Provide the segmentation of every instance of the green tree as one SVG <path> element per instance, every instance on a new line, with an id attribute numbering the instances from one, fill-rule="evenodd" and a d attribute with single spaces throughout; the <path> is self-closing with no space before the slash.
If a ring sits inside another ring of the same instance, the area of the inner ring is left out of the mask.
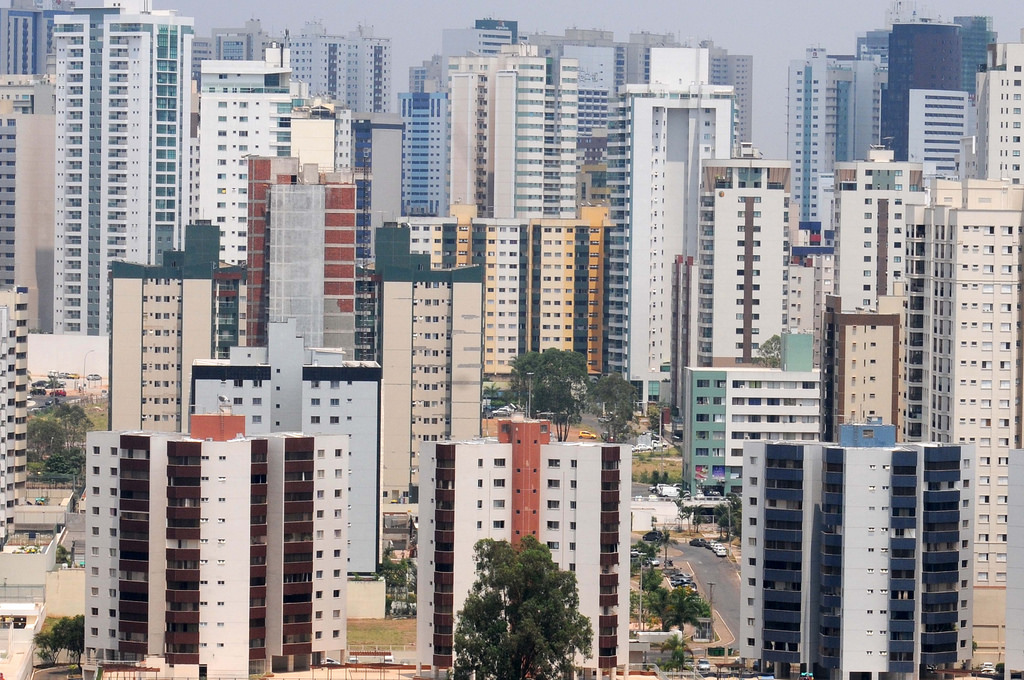
<path id="1" fill-rule="evenodd" d="M 604 375 L 591 385 L 588 396 L 588 403 L 590 412 L 608 419 L 605 425 L 605 431 L 613 441 L 622 441 L 631 431 L 631 427 L 637 395 L 635 387 L 618 374 Z"/>
<path id="2" fill-rule="evenodd" d="M 726 498 L 726 502 L 717 505 L 714 509 L 714 514 L 715 520 L 719 527 L 720 536 L 725 534 L 727 539 L 741 535 L 742 521 L 742 504 L 739 497 L 735 494 L 731 494 Z"/>
<path id="3" fill-rule="evenodd" d="M 71 617 L 63 617 L 57 620 L 52 627 L 52 633 L 60 649 L 66 652 L 72 661 L 73 665 L 79 665 L 84 649 L 84 614 Z"/>
<path id="4" fill-rule="evenodd" d="M 579 613 L 579 599 L 575 575 L 569 572 L 560 571 L 551 558 L 550 550 L 531 536 L 527 536 L 515 547 L 504 541 L 480 540 L 475 547 L 477 578 L 458 616 L 454 637 L 454 677 L 458 680 L 467 680 L 474 671 L 478 680 L 520 680 L 564 677 L 572 672 L 575 654 L 589 656 L 591 652 L 592 628 L 588 618 Z"/>
<path id="5" fill-rule="evenodd" d="M 695 516 L 694 507 L 685 504 L 685 499 L 677 499 L 676 502 L 678 509 L 678 518 L 687 520 L 688 531 L 692 529 L 692 518 Z"/>
<path id="6" fill-rule="evenodd" d="M 692 661 L 693 655 L 685 641 L 680 634 L 676 634 L 671 637 L 661 644 L 661 650 L 670 653 L 670 657 L 659 665 L 665 670 L 670 670 L 679 671 L 684 669 L 686 665 L 686 654 L 689 652 Z"/>
<path id="7" fill-rule="evenodd" d="M 71 475 L 82 475 L 85 461 L 85 457 L 81 448 L 73 448 L 58 451 L 50 455 L 47 459 L 45 465 L 45 471 L 52 474 Z"/>
<path id="8" fill-rule="evenodd" d="M 755 359 L 755 363 L 766 367 L 777 368 L 781 366 L 781 339 L 779 335 L 774 335 L 759 345 L 758 355 Z"/>
<path id="9" fill-rule="evenodd" d="M 60 653 L 61 649 L 56 638 L 51 631 L 44 629 L 32 637 L 36 648 L 36 652 L 44 664 L 49 665 L 55 664 Z"/>
<path id="10" fill-rule="evenodd" d="M 527 415 L 548 414 L 554 426 L 558 441 L 565 441 L 571 424 L 580 423 L 587 392 L 588 377 L 585 356 L 579 353 L 551 348 L 542 353 L 532 352 L 517 356 L 513 363 L 511 381 L 513 390 L 522 396 L 523 403 L 527 403 L 533 412 Z"/>
<path id="11" fill-rule="evenodd" d="M 696 592 L 684 587 L 679 587 L 672 590 L 668 595 L 665 609 L 662 615 L 664 630 L 676 626 L 681 627 L 686 624 L 696 625 L 699 619 L 711 616 L 710 604 Z"/>
<path id="12" fill-rule="evenodd" d="M 54 453 L 65 449 L 64 429 L 51 415 L 38 415 L 28 420 L 27 427 L 27 452 L 29 461 L 37 462 L 43 461 Z"/>
<path id="13" fill-rule="evenodd" d="M 387 614 L 398 613 L 407 614 L 407 606 L 402 604 L 395 608 L 394 603 L 406 603 L 415 599 L 411 591 L 414 586 L 415 567 L 407 557 L 397 561 L 393 557 L 393 550 L 389 548 L 386 552 L 378 568 L 378 574 L 384 578 L 386 590 L 385 610 Z"/>
<path id="14" fill-rule="evenodd" d="M 93 424 L 84 409 L 79 404 L 62 404 L 53 411 L 52 416 L 60 425 L 64 434 L 64 445 L 67 449 L 84 447 L 86 436 Z"/>

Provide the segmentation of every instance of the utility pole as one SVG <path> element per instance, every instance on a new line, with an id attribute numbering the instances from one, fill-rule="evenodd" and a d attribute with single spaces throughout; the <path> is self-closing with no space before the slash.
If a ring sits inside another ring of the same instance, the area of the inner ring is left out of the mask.
<path id="1" fill-rule="evenodd" d="M 715 640 L 714 631 L 714 619 L 713 596 L 715 582 L 708 582 L 709 590 L 709 607 L 710 611 L 709 644 L 713 644 Z"/>

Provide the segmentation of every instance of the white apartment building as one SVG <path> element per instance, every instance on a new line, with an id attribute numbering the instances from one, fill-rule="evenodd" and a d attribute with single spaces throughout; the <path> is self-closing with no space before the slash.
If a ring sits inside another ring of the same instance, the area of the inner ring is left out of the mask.
<path id="1" fill-rule="evenodd" d="M 453 666 L 453 634 L 457 617 L 476 578 L 473 559 L 475 543 L 486 538 L 516 543 L 529 534 L 548 547 L 557 566 L 576 574 L 581 613 L 590 619 L 594 634 L 591 657 L 576 659 L 576 665 L 602 677 L 613 678 L 627 669 L 629 628 L 629 576 L 631 456 L 618 445 L 595 443 L 553 443 L 548 421 L 516 420 L 499 422 L 497 438 L 423 443 L 421 454 L 423 482 L 420 515 L 417 632 L 417 661 L 435 673 Z"/>
<path id="2" fill-rule="evenodd" d="M 1014 184 L 1020 184 L 1024 173 L 1021 169 L 1021 152 L 1024 147 L 1021 142 L 1021 117 L 1024 74 L 1024 42 L 1000 43 L 989 46 L 987 69 L 977 75 L 977 118 L 976 177 L 980 179 L 1008 179 Z"/>
<path id="3" fill-rule="evenodd" d="M 793 166 L 793 182 L 794 222 L 827 222 L 830 216 L 817 203 L 817 183 L 821 175 L 831 173 L 835 162 L 864 159 L 870 146 L 878 143 L 881 115 L 881 87 L 886 81 L 886 74 L 876 59 L 828 54 L 822 47 L 807 48 L 805 59 L 790 62 L 787 104 L 787 155 Z"/>
<path id="4" fill-rule="evenodd" d="M 958 160 L 962 138 L 974 136 L 976 129 L 975 113 L 976 109 L 968 92 L 911 89 L 909 94 L 908 141 L 908 161 L 922 163 L 925 176 L 954 179 L 958 177 Z"/>
<path id="5" fill-rule="evenodd" d="M 1007 559 L 1005 566 L 1007 575 L 1005 617 L 1006 625 L 1005 636 L 1006 640 L 1005 677 L 1017 677 L 1020 672 L 1024 670 L 1024 451 L 1016 449 L 1011 452 L 1009 470 L 1009 481 L 1007 493 L 1009 504 Z"/>
<path id="6" fill-rule="evenodd" d="M 200 97 L 198 216 L 217 225 L 221 232 L 221 259 L 232 264 L 245 264 L 247 260 L 248 156 L 291 156 L 291 104 L 289 51 L 279 46 L 268 48 L 265 61 L 203 61 Z"/>
<path id="7" fill-rule="evenodd" d="M 973 443 L 976 451 L 976 492 L 974 584 L 977 605 L 973 634 L 978 645 L 975 660 L 1002 661 L 1004 642 L 1002 631 L 1006 575 L 1000 564 L 1007 559 L 1008 464 L 1011 450 L 1020 447 L 1019 316 L 1021 227 L 1024 189 L 1007 180 L 936 181 L 928 206 L 913 206 L 908 217 L 908 303 L 906 335 L 904 437 L 909 441 Z"/>
<path id="8" fill-rule="evenodd" d="M 536 46 L 517 45 L 505 47 L 499 56 L 468 56 L 452 58 L 448 67 L 450 126 L 450 181 L 449 200 L 454 204 L 476 204 L 479 216 L 499 218 L 575 217 L 578 92 L 578 61 L 570 58 L 551 59 L 538 56 Z"/>
<path id="9" fill-rule="evenodd" d="M 346 642 L 346 572 L 348 508 L 348 437 L 341 435 L 275 434 L 247 438 L 242 417 L 221 414 L 193 418 L 191 433 L 93 432 L 87 437 L 86 458 L 88 506 L 86 516 L 85 677 L 97 678 L 105 666 L 134 663 L 157 669 L 161 678 L 196 678 L 202 669 L 213 679 L 308 669 L 326 657 L 343 658 Z"/>
<path id="10" fill-rule="evenodd" d="M 391 38 L 374 37 L 373 26 L 360 26 L 346 36 L 328 34 L 321 21 L 307 21 L 299 32 L 289 43 L 292 53 L 293 78 L 308 84 L 311 95 L 329 97 L 350 110 L 365 113 L 385 113 L 391 110 L 392 83 L 391 78 Z"/>
<path id="11" fill-rule="evenodd" d="M 876 680 L 896 675 L 915 676 L 926 667 L 958 669 L 972 657 L 972 615 L 979 608 L 971 584 L 974 459 L 971 445 L 897 444 L 894 425 L 842 425 L 836 443 L 785 441 L 748 443 L 744 448 L 745 543 L 741 579 L 740 655 L 761 661 L 761 673 L 788 675 L 806 672 L 842 680 Z"/>
<path id="12" fill-rule="evenodd" d="M 1 287 L 0 292 L 0 356 L 4 357 L 0 367 L 0 543 L 5 542 L 14 523 L 14 507 L 25 501 L 27 474 L 27 401 L 29 379 L 27 370 L 28 296 L 25 288 Z"/>
<path id="13" fill-rule="evenodd" d="M 790 162 L 760 159 L 755 149 L 746 144 L 743 156 L 727 160 L 706 160 L 702 164 L 698 250 L 694 258 L 689 285 L 689 316 L 682 320 L 689 343 L 687 356 L 676 359 L 678 366 L 730 366 L 755 361 L 761 343 L 785 330 L 787 310 L 786 276 L 790 243 L 789 206 Z M 659 357 L 652 352 L 648 362 L 651 368 Z"/>
<path id="14" fill-rule="evenodd" d="M 731 87 L 707 85 L 709 64 L 708 50 L 683 48 L 651 48 L 649 85 L 627 85 L 616 99 L 609 127 L 609 183 L 612 196 L 612 238 L 608 249 L 606 326 L 608 335 L 607 370 L 623 372 L 638 386 L 641 399 L 658 401 L 671 357 L 672 339 L 672 286 L 674 262 L 679 255 L 697 257 L 701 163 L 710 159 L 730 159 L 733 148 L 734 93 Z"/>
<path id="15" fill-rule="evenodd" d="M 840 296 L 848 309 L 877 309 L 877 297 L 897 294 L 896 288 L 905 280 L 907 216 L 911 205 L 922 206 L 927 200 L 921 162 L 894 162 L 894 151 L 872 147 L 866 160 L 835 164 L 834 215 L 835 281 L 833 290 L 824 292 Z"/>
<path id="16" fill-rule="evenodd" d="M 287 322 L 269 324 L 267 347 L 232 347 L 228 359 L 196 361 L 192 366 L 191 417 L 228 410 L 232 415 L 244 417 L 246 434 L 253 436 L 300 431 L 309 434 L 346 435 L 349 439 L 346 462 L 349 511 L 353 519 L 348 528 L 348 550 L 346 571 L 350 573 L 372 573 L 376 570 L 381 550 L 378 525 L 380 464 L 379 447 L 381 420 L 379 416 L 381 369 L 376 363 L 347 361 L 339 349 L 305 348 L 294 319 Z"/>
<path id="17" fill-rule="evenodd" d="M 56 65 L 56 182 L 54 264 L 54 333 L 107 334 L 109 327 L 107 298 L 109 265 L 114 259 L 153 265 L 164 251 L 180 247 L 185 223 L 189 217 L 190 127 L 191 99 L 189 82 L 193 20 L 168 11 L 152 11 L 150 0 L 86 0 L 76 3 L 75 13 L 56 15 L 53 41 Z"/>

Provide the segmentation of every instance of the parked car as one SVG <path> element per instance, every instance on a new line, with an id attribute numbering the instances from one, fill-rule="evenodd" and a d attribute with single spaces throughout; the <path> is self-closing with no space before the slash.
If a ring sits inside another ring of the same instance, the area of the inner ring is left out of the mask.
<path id="1" fill-rule="evenodd" d="M 697 671 L 700 673 L 711 673 L 711 666 L 710 662 L 706 659 L 700 659 L 697 663 Z"/>
<path id="2" fill-rule="evenodd" d="M 589 440 L 595 440 L 598 438 L 596 434 L 588 430 L 581 430 L 578 435 L 578 438 L 582 440 L 584 439 Z"/>
<path id="3" fill-rule="evenodd" d="M 632 447 L 632 452 L 635 453 L 648 452 L 652 451 L 652 447 L 648 445 L 638 444 Z"/>
<path id="4" fill-rule="evenodd" d="M 978 672 L 981 674 L 995 674 L 996 670 L 995 665 L 991 662 L 985 662 L 981 664 Z"/>
<path id="5" fill-rule="evenodd" d="M 720 557 L 724 557 L 728 554 L 728 550 L 723 546 L 719 545 L 713 551 L 716 556 Z"/>
<path id="6" fill-rule="evenodd" d="M 661 564 L 659 559 L 655 558 L 646 559 L 642 562 L 643 566 L 657 567 Z"/>
<path id="7" fill-rule="evenodd" d="M 689 541 L 689 545 L 697 547 L 706 547 L 708 542 L 703 538 L 694 538 Z"/>
<path id="8" fill-rule="evenodd" d="M 35 387 L 31 389 L 30 394 L 33 396 L 42 396 L 46 395 L 46 389 L 43 387 Z"/>
<path id="9" fill-rule="evenodd" d="M 102 377 L 98 374 L 92 373 L 87 376 L 87 380 L 90 381 L 98 381 L 102 380 Z"/>
<path id="10" fill-rule="evenodd" d="M 49 380 L 40 380 L 33 382 L 31 386 L 35 388 L 41 388 L 39 387 L 46 388 L 49 384 Z"/>
<path id="11" fill-rule="evenodd" d="M 323 665 L 341 665 L 339 661 L 330 657 L 325 657 L 323 660 Z"/>
<path id="12" fill-rule="evenodd" d="M 51 390 L 51 396 L 58 397 L 66 397 L 66 390 L 62 388 L 58 389 Z"/>
<path id="13" fill-rule="evenodd" d="M 657 530 L 653 530 L 648 532 L 643 536 L 643 540 L 647 542 L 657 542 L 662 541 L 664 536 L 662 532 Z"/>

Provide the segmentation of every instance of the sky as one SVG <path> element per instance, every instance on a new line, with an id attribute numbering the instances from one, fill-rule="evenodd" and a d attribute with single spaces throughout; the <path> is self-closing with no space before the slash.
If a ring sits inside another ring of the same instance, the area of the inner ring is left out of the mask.
<path id="1" fill-rule="evenodd" d="M 561 34 L 566 27 L 612 30 L 621 41 L 631 32 L 673 32 L 681 41 L 709 39 L 733 53 L 754 55 L 754 144 L 769 157 L 784 157 L 787 72 L 790 60 L 803 58 L 806 47 L 820 46 L 835 54 L 853 53 L 857 36 L 871 29 L 883 27 L 889 0 L 591 0 L 495 2 L 491 0 L 379 0 L 375 2 L 290 2 L 279 0 L 153 0 L 156 9 L 177 9 L 181 15 L 195 17 L 197 34 L 207 35 L 212 27 L 240 26 L 247 19 L 258 18 L 269 33 L 297 32 L 306 20 L 321 19 L 329 32 L 344 34 L 360 25 L 373 26 L 375 35 L 392 38 L 393 93 L 407 90 L 407 68 L 440 51 L 442 29 L 471 27 L 475 19 L 484 17 L 518 20 L 521 34 L 540 33 Z M 1020 0 L 933 0 L 916 4 L 932 16 L 947 19 L 960 15 L 991 15 L 1001 42 L 1018 42 L 1024 23 L 1024 3 Z"/>

